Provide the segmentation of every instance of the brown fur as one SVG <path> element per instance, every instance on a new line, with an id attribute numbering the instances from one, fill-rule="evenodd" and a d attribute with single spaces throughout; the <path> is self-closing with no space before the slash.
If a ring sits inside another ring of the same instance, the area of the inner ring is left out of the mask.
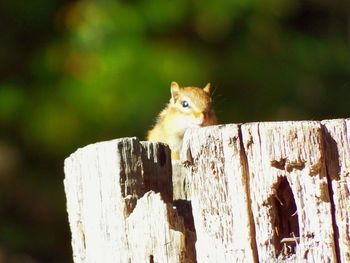
<path id="1" fill-rule="evenodd" d="M 197 87 L 187 87 L 181 88 L 176 82 L 172 82 L 171 87 L 171 92 L 172 96 L 168 105 L 160 112 L 155 126 L 147 133 L 147 140 L 155 142 L 162 142 L 168 144 L 172 152 L 172 159 L 179 159 L 179 154 L 182 144 L 183 137 L 186 130 L 191 127 L 202 127 L 217 124 L 217 119 L 212 106 L 212 100 L 210 96 L 210 84 L 206 85 L 206 87 L 202 89 Z M 182 103 L 185 99 L 188 103 L 190 107 L 183 107 Z"/>

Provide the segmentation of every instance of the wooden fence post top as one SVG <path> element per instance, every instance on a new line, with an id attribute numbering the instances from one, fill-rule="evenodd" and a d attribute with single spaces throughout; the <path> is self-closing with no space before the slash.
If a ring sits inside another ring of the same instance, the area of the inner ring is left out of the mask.
<path id="1" fill-rule="evenodd" d="M 125 138 L 93 144 L 77 150 L 65 160 L 65 187 L 69 220 L 72 233 L 73 262 L 211 262 L 350 262 L 350 193 L 350 123 L 349 119 L 319 121 L 260 122 L 243 124 L 228 124 L 188 130 L 185 135 L 181 155 L 181 161 L 171 164 L 169 147 L 159 143 L 141 142 L 136 138 Z"/>

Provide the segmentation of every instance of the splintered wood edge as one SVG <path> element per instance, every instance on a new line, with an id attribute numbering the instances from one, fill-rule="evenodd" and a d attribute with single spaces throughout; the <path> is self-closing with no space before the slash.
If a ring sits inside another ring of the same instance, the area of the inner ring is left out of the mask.
<path id="1" fill-rule="evenodd" d="M 167 237 L 172 246 L 173 262 L 182 262 L 183 257 L 189 262 L 195 262 L 195 254 L 194 249 L 195 235 L 186 229 L 184 219 L 178 214 L 176 209 L 171 202 L 172 189 L 170 152 L 167 145 L 145 142 L 139 142 L 137 138 L 125 138 L 93 144 L 77 150 L 65 160 L 65 176 L 64 183 L 67 201 L 67 208 L 72 237 L 73 257 L 75 262 L 111 262 L 117 258 L 126 262 L 134 256 L 138 259 L 134 262 L 144 262 L 149 261 L 151 256 L 156 262 L 166 262 L 164 256 L 168 255 L 165 244 L 154 247 L 151 241 L 146 252 L 138 249 L 139 236 L 134 229 L 144 229 L 149 231 L 150 227 L 167 226 L 169 231 Z M 154 240 L 163 240 L 162 229 L 157 229 L 152 235 Z M 149 217 L 149 220 L 132 220 L 141 211 L 143 216 Z M 134 255 L 130 255 L 128 248 L 134 247 L 138 252 Z M 150 207 L 164 208 L 156 210 Z M 161 224 L 153 224 L 158 220 Z M 134 210 L 137 207 L 134 216 Z"/>

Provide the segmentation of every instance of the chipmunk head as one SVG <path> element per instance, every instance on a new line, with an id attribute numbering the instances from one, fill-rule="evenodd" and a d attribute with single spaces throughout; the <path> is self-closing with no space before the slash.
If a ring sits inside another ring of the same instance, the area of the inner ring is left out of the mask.
<path id="1" fill-rule="evenodd" d="M 179 128 L 186 129 L 190 127 L 207 126 L 216 123 L 216 118 L 212 106 L 212 100 L 210 95 L 211 87 L 209 82 L 204 88 L 192 87 L 181 87 L 175 82 L 171 82 L 171 97 L 169 105 L 174 115 L 178 116 L 175 121 Z"/>

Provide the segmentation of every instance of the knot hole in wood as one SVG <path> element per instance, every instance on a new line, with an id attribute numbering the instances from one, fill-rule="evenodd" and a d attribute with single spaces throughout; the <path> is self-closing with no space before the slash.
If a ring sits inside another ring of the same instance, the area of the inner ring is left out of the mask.
<path id="1" fill-rule="evenodd" d="M 274 232 L 274 236 L 272 240 L 277 253 L 277 257 L 288 258 L 292 256 L 296 253 L 296 247 L 299 241 L 299 229 L 297 208 L 295 202 L 292 190 L 286 177 L 279 177 L 277 182 L 273 188 L 273 195 L 271 199 L 273 224 Z"/>

